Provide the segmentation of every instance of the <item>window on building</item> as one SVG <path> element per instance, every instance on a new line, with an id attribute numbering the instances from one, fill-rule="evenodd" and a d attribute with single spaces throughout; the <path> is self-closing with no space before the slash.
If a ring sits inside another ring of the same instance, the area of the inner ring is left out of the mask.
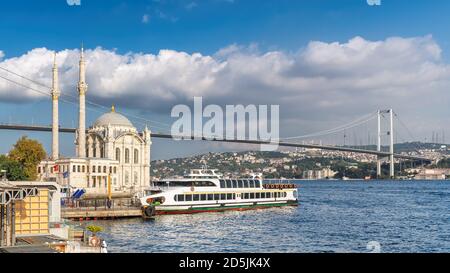
<path id="1" fill-rule="evenodd" d="M 101 170 L 101 166 L 98 166 L 98 173 L 99 173 L 103 172 Z"/>
<path id="2" fill-rule="evenodd" d="M 95 188 L 96 186 L 96 177 L 94 177 L 92 178 L 93 182 L 92 186 Z"/>
<path id="3" fill-rule="evenodd" d="M 105 165 L 103 168 L 103 173 L 107 173 L 107 167 Z"/>
<path id="4" fill-rule="evenodd" d="M 129 183 L 129 173 L 127 170 L 125 173 L 125 184 L 128 185 Z"/>
<path id="5" fill-rule="evenodd" d="M 38 167 L 38 173 L 41 173 L 41 167 Z"/>
<path id="6" fill-rule="evenodd" d="M 71 171 L 75 173 L 76 171 L 76 167 L 77 166 L 73 165 L 73 170 Z"/>
<path id="7" fill-rule="evenodd" d="M 104 155 L 104 149 L 102 146 L 100 149 L 100 157 L 102 158 L 106 157 Z"/>
<path id="8" fill-rule="evenodd" d="M 92 166 L 92 172 L 95 173 L 96 171 L 96 167 L 94 166 Z"/>
<path id="9" fill-rule="evenodd" d="M 97 149 L 95 148 L 93 148 L 93 156 L 94 158 L 97 157 Z"/>
<path id="10" fill-rule="evenodd" d="M 134 149 L 134 164 L 138 164 L 139 162 L 139 153 L 138 149 Z"/>
<path id="11" fill-rule="evenodd" d="M 114 174 L 116 174 L 117 170 L 116 166 L 115 168 L 114 166 Z"/>
<path id="12" fill-rule="evenodd" d="M 129 163 L 130 161 L 130 157 L 129 150 L 127 147 L 125 150 L 125 163 Z"/>
<path id="13" fill-rule="evenodd" d="M 115 157 L 117 161 L 121 162 L 120 161 L 121 153 L 119 148 L 116 148 L 116 157 Z"/>

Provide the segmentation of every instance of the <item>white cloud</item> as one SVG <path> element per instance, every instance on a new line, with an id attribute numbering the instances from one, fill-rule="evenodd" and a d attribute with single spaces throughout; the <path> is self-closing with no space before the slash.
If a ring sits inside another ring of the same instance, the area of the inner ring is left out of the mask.
<path id="1" fill-rule="evenodd" d="M 447 108 L 450 100 L 450 67 L 442 60 L 440 48 L 431 36 L 412 38 L 393 37 L 382 41 L 369 41 L 357 36 L 345 43 L 327 43 L 316 41 L 311 42 L 303 49 L 295 53 L 276 51 L 260 53 L 255 45 L 248 47 L 233 45 L 220 50 L 213 56 L 169 50 L 162 50 L 157 54 L 131 53 L 122 55 L 99 47 L 86 51 L 89 88 L 88 98 L 97 102 L 108 104 L 112 101 L 120 102 L 124 106 L 168 114 L 172 106 L 179 103 L 189 103 L 193 96 L 203 96 L 206 103 L 229 104 L 280 104 L 282 123 L 281 128 L 283 132 L 307 132 L 331 127 L 380 108 L 392 107 L 410 119 L 410 125 L 420 132 L 428 129 L 427 124 L 438 126 L 449 123 L 450 112 Z M 19 57 L 6 59 L 0 62 L 1 66 L 50 84 L 52 52 L 44 48 L 37 48 Z M 74 94 L 78 70 L 78 50 L 63 50 L 57 55 L 60 66 L 62 90 Z M 34 100 L 43 96 L 30 91 L 25 91 L 0 79 L 0 100 L 13 102 Z"/>

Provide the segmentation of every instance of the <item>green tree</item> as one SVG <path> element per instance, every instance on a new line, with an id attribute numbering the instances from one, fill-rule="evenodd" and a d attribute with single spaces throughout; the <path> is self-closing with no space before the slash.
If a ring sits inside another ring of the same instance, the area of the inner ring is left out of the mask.
<path id="1" fill-rule="evenodd" d="M 19 164 L 23 171 L 27 180 L 35 180 L 37 177 L 37 165 L 46 157 L 46 153 L 41 143 L 35 140 L 29 139 L 25 136 L 21 137 L 13 147 L 9 154 L 9 158 Z"/>
<path id="2" fill-rule="evenodd" d="M 6 176 L 9 181 L 18 181 L 25 180 L 26 176 L 23 169 L 19 163 L 10 159 L 4 155 L 0 155 L 0 170 L 5 170 L 6 172 Z"/>

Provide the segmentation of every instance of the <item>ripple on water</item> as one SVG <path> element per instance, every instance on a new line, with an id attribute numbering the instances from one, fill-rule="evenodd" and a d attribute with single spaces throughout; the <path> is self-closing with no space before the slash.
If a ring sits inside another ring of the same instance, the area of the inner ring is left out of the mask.
<path id="1" fill-rule="evenodd" d="M 155 220 L 145 221 L 139 219 L 95 222 L 105 228 L 102 235 L 108 242 L 111 252 L 367 252 L 366 246 L 369 241 L 379 241 L 384 252 L 441 252 L 450 250 L 450 224 L 448 210 L 450 202 L 450 184 L 443 182 L 391 182 L 387 181 L 363 182 L 322 182 L 303 181 L 297 182 L 300 186 L 300 206 L 240 212 L 232 212 L 186 215 L 158 216 Z"/>

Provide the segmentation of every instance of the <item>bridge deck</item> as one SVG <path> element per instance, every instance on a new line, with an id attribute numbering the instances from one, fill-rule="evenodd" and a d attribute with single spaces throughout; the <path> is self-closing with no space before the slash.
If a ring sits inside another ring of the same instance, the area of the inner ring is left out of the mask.
<path id="1" fill-rule="evenodd" d="M 278 144 L 276 145 L 287 147 L 293 147 L 328 150 L 348 152 L 375 155 L 381 157 L 386 157 L 391 156 L 389 152 L 359 149 L 347 147 L 332 146 L 326 145 L 321 145 L 305 144 L 284 142 L 274 143 L 269 142 L 265 141 L 251 140 L 238 140 L 216 139 L 212 139 L 204 137 L 200 138 L 188 137 L 182 137 L 185 139 L 198 140 L 219 142 L 236 143 L 244 144 L 263 145 Z M 0 130 L 13 130 L 28 131 L 47 132 L 51 132 L 52 130 L 51 126 L 44 126 L 22 125 L 12 125 L 0 124 Z M 397 154 L 394 154 L 394 157 L 397 158 L 413 160 L 419 160 L 428 162 L 431 160 L 426 158 L 421 157 Z M 168 134 L 155 133 L 151 133 L 151 136 L 155 138 L 160 138 L 171 139 L 175 137 Z M 75 133 L 77 129 L 73 128 L 62 128 L 58 128 L 61 133 Z"/>

